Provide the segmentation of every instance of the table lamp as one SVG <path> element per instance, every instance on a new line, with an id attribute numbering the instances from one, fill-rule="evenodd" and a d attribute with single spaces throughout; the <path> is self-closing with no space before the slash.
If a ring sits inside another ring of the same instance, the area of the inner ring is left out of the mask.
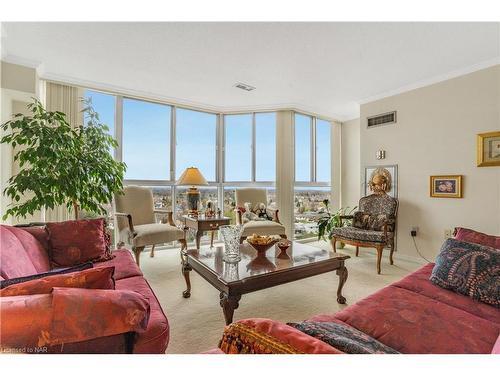
<path id="1" fill-rule="evenodd" d="M 180 177 L 176 183 L 176 185 L 183 186 L 190 186 L 187 192 L 188 212 L 188 216 L 198 216 L 198 204 L 200 197 L 200 193 L 196 187 L 197 186 L 208 185 L 206 180 L 201 173 L 198 168 L 194 167 L 188 167 L 183 173 Z"/>

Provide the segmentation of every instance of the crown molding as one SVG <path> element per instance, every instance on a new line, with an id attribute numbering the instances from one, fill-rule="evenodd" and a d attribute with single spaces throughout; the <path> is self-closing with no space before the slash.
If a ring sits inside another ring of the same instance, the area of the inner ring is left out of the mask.
<path id="1" fill-rule="evenodd" d="M 290 110 L 318 117 L 333 122 L 341 122 L 340 116 L 336 116 L 326 115 L 314 108 L 301 105 L 294 103 L 281 103 L 265 105 L 241 106 L 229 107 L 231 106 L 213 106 L 207 104 L 159 94 L 152 92 L 137 90 L 115 85 L 100 83 L 94 81 L 84 80 L 72 77 L 45 72 L 42 65 L 37 69 L 40 80 L 41 79 L 58 83 L 67 84 L 131 97 L 144 100 L 157 102 L 192 109 L 224 114 L 231 114 L 253 112 L 264 112 Z"/>
<path id="2" fill-rule="evenodd" d="M 493 59 L 487 60 L 483 62 L 459 69 L 427 79 L 421 80 L 411 84 L 403 86 L 399 88 L 380 93 L 360 100 L 357 102 L 360 105 L 376 101 L 388 97 L 393 96 L 424 87 L 462 76 L 500 64 L 500 56 Z"/>

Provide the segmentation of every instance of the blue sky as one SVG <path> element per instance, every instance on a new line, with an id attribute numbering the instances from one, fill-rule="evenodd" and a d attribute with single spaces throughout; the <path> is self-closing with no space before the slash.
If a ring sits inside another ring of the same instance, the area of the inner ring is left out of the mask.
<path id="1" fill-rule="evenodd" d="M 127 165 L 126 179 L 159 180 L 168 180 L 170 167 L 170 132 L 171 106 L 124 98 L 123 103 L 123 160 Z M 216 181 L 216 115 L 208 113 L 176 108 L 176 180 L 188 166 L 197 166 L 208 181 Z M 225 163 L 226 181 L 251 181 L 251 168 L 252 114 L 244 115 L 229 115 L 225 117 L 226 131 L 226 159 Z M 276 147 L 276 113 L 257 113 L 256 118 L 256 181 L 275 181 Z M 296 181 L 310 181 L 310 135 L 311 117 L 297 114 L 295 118 L 296 158 Z M 330 124 L 326 121 L 318 119 L 316 128 L 317 164 L 317 181 L 330 182 Z M 87 90 L 85 96 L 91 97 L 94 108 L 99 114 L 101 121 L 109 126 L 112 135 L 114 132 L 115 96 Z"/>

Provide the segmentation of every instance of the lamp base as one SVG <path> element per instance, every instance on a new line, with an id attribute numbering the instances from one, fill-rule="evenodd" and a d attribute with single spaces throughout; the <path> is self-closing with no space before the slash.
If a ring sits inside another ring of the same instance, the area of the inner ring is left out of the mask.
<path id="1" fill-rule="evenodd" d="M 200 193 L 196 187 L 190 187 L 187 192 L 188 214 L 189 216 L 196 217 L 198 216 L 198 203 L 200 199 Z"/>

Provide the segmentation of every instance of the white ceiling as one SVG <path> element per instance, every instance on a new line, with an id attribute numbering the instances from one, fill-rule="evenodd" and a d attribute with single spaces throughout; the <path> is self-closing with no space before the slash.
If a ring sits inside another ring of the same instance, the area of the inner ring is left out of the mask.
<path id="1" fill-rule="evenodd" d="M 342 120 L 359 117 L 359 103 L 371 98 L 418 86 L 499 62 L 500 50 L 499 23 L 2 23 L 2 60 L 37 66 L 42 77 L 122 91 L 225 111 L 234 110 L 292 107 Z M 232 87 L 237 82 L 247 83 L 258 88 L 250 93 Z"/>

